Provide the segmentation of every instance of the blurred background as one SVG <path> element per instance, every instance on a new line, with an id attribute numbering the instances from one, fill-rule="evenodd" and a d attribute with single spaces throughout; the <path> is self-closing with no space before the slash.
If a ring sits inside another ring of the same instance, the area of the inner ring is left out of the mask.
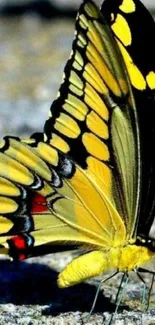
<path id="1" fill-rule="evenodd" d="M 73 38 L 74 24 L 74 19 L 81 0 L 0 0 L 0 96 L 0 138 L 6 134 L 13 135 L 18 135 L 26 137 L 35 131 L 42 130 L 51 103 L 55 97 L 61 81 L 61 76 L 65 63 L 68 58 L 71 48 L 71 43 Z M 153 12 L 155 9 L 155 4 L 154 0 L 144 0 L 145 5 Z M 100 6 L 101 0 L 95 0 Z"/>

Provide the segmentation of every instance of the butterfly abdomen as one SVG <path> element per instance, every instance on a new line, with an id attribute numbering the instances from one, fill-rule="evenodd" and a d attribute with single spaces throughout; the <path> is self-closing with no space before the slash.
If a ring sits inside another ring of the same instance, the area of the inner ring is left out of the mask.
<path id="1" fill-rule="evenodd" d="M 78 257 L 70 263 L 67 266 L 60 274 L 58 278 L 58 286 L 63 288 L 64 287 L 68 287 L 76 284 L 93 277 L 101 274 L 106 271 L 111 271 L 116 270 L 124 272 L 131 271 L 140 266 L 148 262 L 153 257 L 153 253 L 147 248 L 142 246 L 130 245 L 130 244 L 124 247 L 113 248 L 107 251 L 106 252 L 102 250 L 98 251 L 94 251 Z"/>

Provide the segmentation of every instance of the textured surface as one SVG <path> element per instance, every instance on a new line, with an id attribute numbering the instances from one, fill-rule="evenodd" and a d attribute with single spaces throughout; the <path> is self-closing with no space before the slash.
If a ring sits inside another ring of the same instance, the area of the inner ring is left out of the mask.
<path id="1" fill-rule="evenodd" d="M 89 312 L 92 304 L 99 281 L 95 279 L 86 283 L 67 289 L 58 289 L 56 285 L 57 271 L 61 269 L 70 260 L 71 256 L 67 253 L 58 253 L 54 255 L 51 254 L 43 257 L 30 259 L 26 262 L 11 263 L 7 260 L 0 260 L 0 325 L 9 324 L 9 325 L 20 324 L 28 325 L 55 324 L 83 324 L 84 319 L 87 324 L 103 324 L 103 321 L 110 319 L 109 312 L 114 311 L 114 299 L 122 276 L 116 277 L 104 284 L 98 298 L 94 314 L 88 319 Z M 128 285 L 124 294 L 123 301 L 113 324 L 128 324 L 132 325 L 136 324 L 147 325 L 152 324 L 155 318 L 155 309 L 153 308 L 154 294 L 152 292 L 151 301 L 151 311 L 147 313 L 141 313 L 140 310 L 145 307 L 140 301 L 142 296 L 143 288 L 143 283 L 138 281 L 135 275 L 131 274 L 131 280 Z M 149 285 L 151 279 L 147 278 L 145 282 Z M 104 287 L 104 297 L 102 294 Z"/>

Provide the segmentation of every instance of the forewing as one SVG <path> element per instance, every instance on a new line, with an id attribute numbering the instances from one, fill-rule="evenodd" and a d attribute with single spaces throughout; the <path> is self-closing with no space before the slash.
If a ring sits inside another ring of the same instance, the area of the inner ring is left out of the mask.
<path id="1" fill-rule="evenodd" d="M 71 56 L 65 67 L 63 79 L 57 98 L 53 103 L 50 110 L 49 118 L 45 125 L 45 140 L 65 153 L 67 153 L 91 178 L 103 196 L 107 196 L 111 203 L 118 210 L 126 225 L 128 237 L 132 235 L 137 215 L 137 210 L 139 199 L 139 182 L 140 164 L 139 139 L 136 112 L 133 99 L 131 92 L 129 78 L 120 52 L 110 29 L 97 8 L 91 1 L 85 1 L 80 8 L 76 23 L 75 39 L 73 43 Z"/>

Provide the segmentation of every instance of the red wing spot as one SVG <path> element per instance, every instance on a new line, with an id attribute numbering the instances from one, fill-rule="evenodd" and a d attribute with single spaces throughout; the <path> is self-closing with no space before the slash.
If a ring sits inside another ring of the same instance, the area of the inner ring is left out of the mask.
<path id="1" fill-rule="evenodd" d="M 15 236 L 11 238 L 11 239 L 13 243 L 16 248 L 21 250 L 22 249 L 26 249 L 27 248 L 27 244 L 25 240 L 22 236 Z"/>
<path id="2" fill-rule="evenodd" d="M 36 193 L 33 198 L 33 201 L 37 203 L 41 203 L 39 204 L 43 203 L 41 204 L 46 204 L 46 200 L 45 197 L 44 197 L 41 195 L 37 193 Z"/>
<path id="3" fill-rule="evenodd" d="M 24 234 L 20 234 L 22 235 L 18 235 L 11 237 L 13 238 L 8 239 L 7 242 L 9 246 L 9 255 L 15 260 L 23 260 L 27 258 L 29 256 L 30 250 L 33 247 L 34 243 L 34 239 L 30 235 Z"/>
<path id="4" fill-rule="evenodd" d="M 27 252 L 27 243 L 25 238 L 20 235 L 12 237 L 9 241 L 8 239 L 8 243 L 10 247 L 10 254 L 11 252 L 10 256 L 11 256 L 15 259 L 22 260 L 26 259 L 28 255 L 23 253 L 24 251 Z"/>
<path id="5" fill-rule="evenodd" d="M 41 195 L 37 193 L 33 196 L 32 202 L 32 206 L 31 210 L 32 214 L 35 213 L 33 214 L 37 213 L 46 212 L 48 210 L 46 201 L 45 197 L 44 197 Z"/>
<path id="6" fill-rule="evenodd" d="M 28 257 L 27 256 L 23 254 L 19 254 L 19 260 L 24 260 Z"/>

